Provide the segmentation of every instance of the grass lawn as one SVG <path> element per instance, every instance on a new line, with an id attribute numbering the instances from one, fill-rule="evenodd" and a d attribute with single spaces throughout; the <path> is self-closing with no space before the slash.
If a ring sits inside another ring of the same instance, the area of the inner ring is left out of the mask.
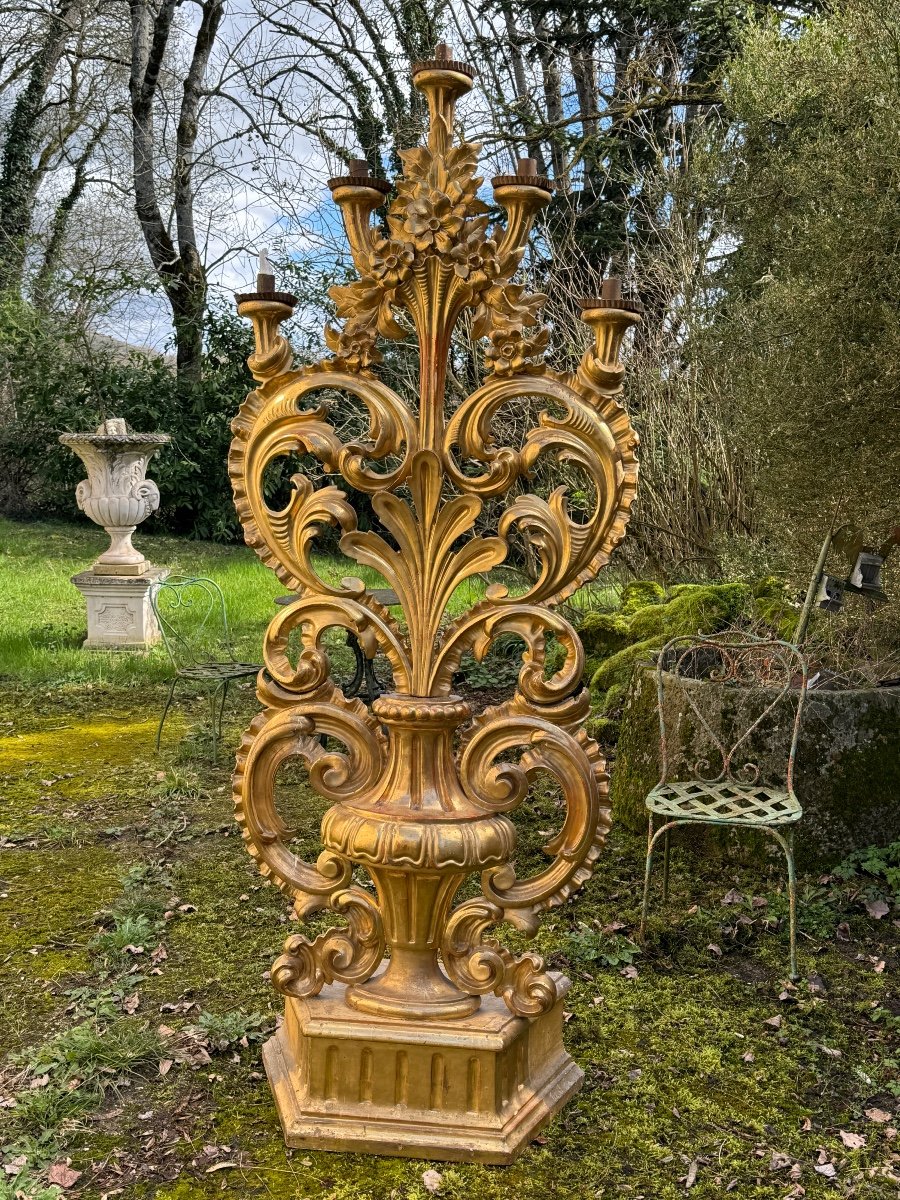
<path id="1" fill-rule="evenodd" d="M 266 974 L 286 935 L 298 928 L 284 898 L 257 875 L 232 822 L 229 775 L 234 748 L 257 707 L 252 683 L 237 691 L 218 764 L 210 763 L 199 700 L 179 705 L 158 756 L 152 744 L 166 677 L 165 656 L 84 653 L 82 600 L 67 579 L 99 553 L 104 535 L 90 526 L 2 522 L 0 526 L 0 936 L 0 1046 L 7 1055 L 0 1077 L 0 1200 L 51 1196 L 247 1200 L 424 1200 L 435 1168 L 440 1200 L 675 1200 L 897 1197 L 900 1182 L 898 908 L 879 916 L 898 884 L 882 859 L 847 880 L 828 874 L 801 879 L 800 985 L 788 986 L 783 867 L 739 850 L 709 860 L 675 851 L 670 906 L 656 905 L 646 946 L 636 944 L 644 847 L 615 830 L 591 881 L 573 902 L 545 918 L 536 946 L 573 979 L 565 1041 L 587 1074 L 583 1091 L 510 1169 L 285 1149 L 261 1065 L 260 1046 L 282 1007 Z M 257 658 L 263 629 L 284 587 L 245 550 L 142 535 L 138 542 L 155 562 L 215 577 L 225 591 L 241 652 Z M 321 804 L 309 791 L 302 771 L 288 767 L 278 793 L 302 854 L 314 857 Z M 519 814 L 521 859 L 530 859 L 555 812 L 552 796 L 541 794 Z M 350 573 L 339 561 L 323 559 L 322 570 Z"/>

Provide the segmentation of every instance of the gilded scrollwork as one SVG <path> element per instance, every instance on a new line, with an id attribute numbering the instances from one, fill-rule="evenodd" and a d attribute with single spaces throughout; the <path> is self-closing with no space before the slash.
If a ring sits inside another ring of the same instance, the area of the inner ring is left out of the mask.
<path id="1" fill-rule="evenodd" d="M 308 767 L 310 783 L 319 794 L 337 803 L 374 784 L 384 765 L 384 740 L 380 727 L 360 701 L 347 701 L 335 686 L 326 683 L 318 692 L 281 708 L 271 707 L 257 717 L 244 736 L 237 757 L 233 786 L 236 817 L 248 850 L 258 863 L 260 871 L 285 893 L 293 897 L 299 912 L 308 913 L 327 906 L 329 896 L 349 883 L 351 864 L 326 851 L 321 854 L 315 865 L 304 862 L 289 846 L 289 830 L 276 809 L 276 776 L 280 767 L 290 759 L 301 759 Z M 322 734 L 336 738 L 347 747 L 348 754 L 325 750 L 319 739 Z"/>
<path id="2" fill-rule="evenodd" d="M 449 976 L 463 991 L 473 994 L 493 993 L 501 997 L 513 1013 L 520 1016 L 536 1016 L 550 1010 L 556 1002 L 557 991 L 554 979 L 546 972 L 543 958 L 529 951 L 517 957 L 496 940 L 483 937 L 488 928 L 504 919 L 502 909 L 484 899 L 473 899 L 458 906 L 449 919 L 441 946 L 442 961 Z"/>
<path id="3" fill-rule="evenodd" d="M 348 926 L 313 939 L 291 938 L 273 973 L 276 987 L 306 997 L 333 981 L 353 983 L 353 1006 L 398 1017 L 415 1011 L 415 991 L 444 996 L 454 1014 L 472 1011 L 458 996 L 495 992 L 520 1016 L 538 1015 L 557 1002 L 554 984 L 537 955 L 515 957 L 485 933 L 502 919 L 533 933 L 541 910 L 564 902 L 588 878 L 610 825 L 605 763 L 584 728 L 588 697 L 579 689 L 585 661 L 577 635 L 554 607 L 597 573 L 623 536 L 637 483 L 636 437 L 621 402 L 621 343 L 638 307 L 611 294 L 584 303 L 593 341 L 573 376 L 554 373 L 541 361 L 549 338 L 539 313 L 546 298 L 516 279 L 535 214 L 551 200 L 552 186 L 529 159 L 493 181 L 495 201 L 506 213 L 505 228 L 493 227 L 479 194 L 478 145 L 453 138 L 455 101 L 471 87 L 471 69 L 441 56 L 416 66 L 414 80 L 430 105 L 428 144 L 402 152 L 403 176 L 392 188 L 359 163 L 329 185 L 341 211 L 358 278 L 331 289 L 338 324 L 324 333 L 330 357 L 295 370 L 279 324 L 293 311 L 281 292 L 239 297 L 239 307 L 254 323 L 257 347 L 250 364 L 259 383 L 236 416 L 229 466 L 246 541 L 298 597 L 272 618 L 257 691 L 265 708 L 242 742 L 235 779 L 236 809 L 250 853 L 304 914 L 326 906 L 347 913 Z M 294 856 L 275 805 L 275 774 L 291 756 L 306 762 L 312 787 L 333 804 L 322 822 L 327 851 L 312 865 Z M 525 647 L 514 697 L 470 721 L 468 706 L 451 692 L 465 653 L 482 660 L 500 635 L 519 637 Z M 515 878 L 513 814 L 542 772 L 554 778 L 566 802 L 562 828 L 544 847 L 551 862 L 531 878 Z M 331 678 L 327 635 L 335 628 L 354 636 L 365 656 L 385 655 L 393 674 L 393 695 L 367 706 L 346 698 Z M 504 511 L 493 534 L 475 532 L 485 504 L 527 479 L 545 454 L 569 463 L 585 477 L 593 511 L 575 521 L 564 487 L 545 497 L 521 493 Z M 505 563 L 513 535 L 527 539 L 540 566 L 523 596 L 492 582 L 472 609 L 449 622 L 447 612 L 460 585 Z M 314 458 L 320 471 L 371 497 L 375 527 L 360 528 L 349 495 L 330 478 L 316 487 L 304 471 L 293 476 L 290 500 L 279 512 L 266 505 L 263 479 L 272 462 L 294 453 Z M 446 418 L 445 393 L 451 335 L 465 308 L 486 365 L 486 380 Z M 315 547 L 328 526 L 337 531 L 341 552 L 385 581 L 395 593 L 403 618 L 397 619 L 357 577 L 330 584 L 316 570 Z M 376 378 L 380 340 L 411 335 L 419 339 L 419 405 L 413 406 Z M 503 406 L 535 399 L 547 404 L 517 445 L 499 445 L 494 431 Z M 340 392 L 365 406 L 369 424 L 367 439 L 344 443 L 329 418 L 330 399 Z M 471 870 L 480 871 L 484 895 L 450 912 L 454 893 Z M 371 871 L 379 898 L 349 885 L 353 866 Z M 562 664 L 548 669 L 548 638 L 565 651 Z M 384 973 L 368 983 L 387 945 L 392 950 Z M 322 738 L 341 741 L 343 752 L 325 748 Z"/>
<path id="4" fill-rule="evenodd" d="M 306 998 L 318 994 L 326 983 L 337 981 L 349 984 L 363 982 L 371 976 L 382 961 L 385 947 L 384 930 L 380 912 L 374 900 L 360 888 L 352 887 L 336 892 L 330 897 L 329 908 L 348 919 L 347 928 L 331 928 L 311 941 L 300 934 L 292 935 L 285 943 L 284 952 L 273 964 L 271 976 L 274 987 L 283 994 Z"/>
<path id="5" fill-rule="evenodd" d="M 598 745 L 580 728 L 589 704 L 584 692 L 554 709 L 537 709 L 519 693 L 510 702 L 485 711 L 474 723 L 460 761 L 460 780 L 470 802 L 487 813 L 510 813 L 527 798 L 535 775 L 545 771 L 555 778 L 565 800 L 565 818 L 561 828 L 543 849 L 553 860 L 545 870 L 523 880 L 517 879 L 511 863 L 485 871 L 482 880 L 485 897 L 501 909 L 506 920 L 529 932 L 535 931 L 540 910 L 562 904 L 589 878 L 610 826 L 610 809 L 607 803 L 608 778 Z M 517 763 L 502 758 L 508 751 L 525 747 Z"/>

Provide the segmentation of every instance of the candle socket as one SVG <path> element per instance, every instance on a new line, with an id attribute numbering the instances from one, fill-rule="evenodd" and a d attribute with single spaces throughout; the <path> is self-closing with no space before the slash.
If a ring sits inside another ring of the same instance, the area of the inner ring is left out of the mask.
<path id="1" fill-rule="evenodd" d="M 610 276 L 602 281 L 600 294 L 602 299 L 611 300 L 616 300 L 620 299 L 622 294 L 621 279 L 616 276 Z"/>
<path id="2" fill-rule="evenodd" d="M 264 273 L 257 273 L 256 280 L 256 291 L 261 294 L 274 292 L 276 283 L 274 274 Z"/>
<path id="3" fill-rule="evenodd" d="M 533 158 L 521 158 L 517 160 L 516 174 L 520 176 L 536 176 L 538 173 L 538 167 L 537 160 Z"/>

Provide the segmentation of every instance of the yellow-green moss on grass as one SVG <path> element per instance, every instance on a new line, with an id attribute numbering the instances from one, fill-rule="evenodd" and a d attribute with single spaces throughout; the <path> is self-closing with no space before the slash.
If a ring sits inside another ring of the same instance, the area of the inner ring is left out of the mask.
<path id="1" fill-rule="evenodd" d="M 900 1008 L 894 982 L 896 931 L 890 921 L 834 910 L 827 933 L 801 939 L 801 971 L 824 979 L 824 997 L 804 985 L 783 999 L 787 948 L 784 930 L 738 924 L 720 898 L 732 887 L 783 908 L 782 874 L 763 867 L 674 856 L 671 904 L 664 911 L 656 900 L 644 951 L 633 944 L 641 895 L 642 843 L 618 828 L 598 860 L 596 875 L 574 902 L 546 915 L 535 947 L 574 979 L 564 1038 L 586 1073 L 585 1088 L 511 1168 L 286 1150 L 256 1045 L 218 1053 L 195 1070 L 177 1063 L 160 1076 L 154 1064 L 86 1122 L 70 1149 L 90 1200 L 122 1186 L 124 1200 L 251 1200 L 429 1200 L 422 1174 L 431 1166 L 442 1175 L 439 1200 L 650 1200 L 677 1200 L 695 1163 L 691 1200 L 783 1200 L 791 1185 L 784 1170 L 771 1170 L 772 1155 L 784 1154 L 799 1165 L 807 1200 L 825 1200 L 839 1192 L 813 1169 L 821 1147 L 835 1163 L 840 1185 L 855 1188 L 855 1200 L 885 1200 L 896 1189 L 882 1176 L 864 1176 L 890 1162 L 891 1142 L 862 1114 L 873 1104 L 893 1110 L 889 1040 L 894 1032 L 872 1016 Z M 147 950 L 123 969 L 122 988 L 138 997 L 137 1019 L 182 1028 L 208 1012 L 277 1012 L 283 1004 L 264 976 L 287 934 L 297 931 L 284 896 L 263 884 L 230 821 L 229 759 L 245 715 L 235 711 L 218 765 L 199 755 L 189 766 L 191 786 L 172 785 L 163 824 L 149 836 L 136 827 L 115 838 L 102 832 L 124 812 L 149 814 L 160 768 L 180 754 L 177 733 L 157 759 L 150 739 L 81 737 L 76 807 L 87 814 L 81 847 L 60 847 L 46 839 L 0 851 L 0 880 L 15 880 L 17 928 L 4 928 L 0 960 L 12 953 L 2 978 L 6 1007 L 28 1023 L 12 1028 L 20 1043 L 44 1041 L 75 1018 L 65 1012 L 70 975 L 85 988 L 105 986 L 85 949 L 96 931 L 94 912 L 115 906 L 124 871 L 136 863 L 153 864 L 172 883 L 159 893 L 171 914 L 156 933 L 167 954 L 152 968 Z M 522 830 L 518 864 L 523 875 L 546 861 L 537 848 L 563 817 L 552 796 L 538 791 L 515 815 Z M 125 730 L 146 721 L 156 693 L 104 694 L 93 715 L 89 698 L 73 704 L 72 739 L 105 711 L 119 713 Z M 315 856 L 319 807 L 300 780 L 286 773 L 278 785 L 304 857 Z M 620 966 L 579 956 L 579 934 L 584 926 L 633 946 L 637 979 L 621 975 Z M 6 714 L 24 738 L 48 732 L 42 696 L 31 692 L 22 706 Z M 23 821 L 42 775 L 37 763 L 17 801 Z M 866 1147 L 849 1152 L 839 1138 L 839 1128 L 865 1134 Z M 847 922 L 854 942 L 838 942 L 829 930 Z M 803 924 L 814 880 L 801 880 Z M 147 1150 L 149 1128 L 158 1131 L 156 1149 Z"/>
<path id="2" fill-rule="evenodd" d="M 0 1046 L 9 1049 L 30 1040 L 43 1014 L 54 1011 L 58 1005 L 58 985 L 65 977 L 88 968 L 86 945 L 94 931 L 93 916 L 121 890 L 116 855 L 110 847 L 58 847 L 46 855 L 31 849 L 6 848 L 0 852 L 0 989 L 5 1000 L 0 1008 Z"/>

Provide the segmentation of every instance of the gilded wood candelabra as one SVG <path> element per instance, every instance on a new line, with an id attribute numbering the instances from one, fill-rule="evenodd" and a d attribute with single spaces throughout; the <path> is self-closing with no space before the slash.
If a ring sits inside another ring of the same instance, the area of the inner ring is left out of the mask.
<path id="1" fill-rule="evenodd" d="M 442 46 L 412 74 L 430 109 L 428 145 L 407 151 L 383 233 L 370 220 L 391 188 L 356 161 L 347 176 L 330 180 L 360 278 L 331 290 L 343 327 L 324 332 L 332 357 L 299 370 L 279 329 L 296 302 L 263 273 L 256 293 L 238 297 L 238 311 L 253 322 L 257 348 L 248 363 L 258 384 L 235 417 L 229 467 L 246 540 L 298 598 L 274 618 L 266 634 L 258 694 L 264 707 L 243 738 L 235 774 L 235 809 L 248 848 L 263 873 L 293 898 L 300 917 L 328 908 L 346 921 L 312 939 L 291 935 L 272 970 L 273 983 L 286 997 L 286 1021 L 264 1051 L 287 1141 L 294 1145 L 508 1163 L 579 1087 L 582 1075 L 562 1044 L 562 999 L 569 984 L 532 953 L 514 955 L 487 932 L 505 920 L 531 935 L 543 909 L 563 903 L 590 875 L 609 826 L 605 761 L 584 730 L 583 652 L 571 626 L 552 609 L 600 570 L 623 535 L 636 484 L 636 438 L 621 403 L 620 342 L 639 310 L 610 282 L 582 314 L 595 335 L 574 376 L 553 373 L 540 361 L 548 337 L 537 316 L 545 298 L 514 282 L 534 216 L 551 198 L 551 184 L 523 159 L 516 174 L 493 179 L 494 201 L 507 212 L 506 230 L 491 229 L 476 173 L 478 145 L 453 140 L 455 103 L 471 86 L 473 72 Z M 583 470 L 597 498 L 589 521 L 572 521 L 563 487 L 545 499 L 521 494 L 505 509 L 494 537 L 473 533 L 484 499 L 502 496 L 549 451 Z M 450 689 L 464 652 L 481 659 L 499 634 L 515 634 L 526 646 L 513 699 L 476 716 Z M 297 860 L 275 806 L 275 773 L 292 756 L 306 761 L 312 786 L 332 804 L 321 823 L 322 852 L 314 864 Z M 546 846 L 549 864 L 531 877 L 516 876 L 514 812 L 541 771 L 554 776 L 565 799 L 565 821 Z M 395 689 L 367 706 L 345 696 L 331 678 L 322 635 L 333 626 L 355 633 L 367 657 L 387 655 Z M 358 530 L 356 515 L 342 490 L 295 475 L 290 503 L 274 512 L 263 499 L 266 466 L 291 452 L 309 453 L 358 491 L 368 494 L 384 533 Z M 540 561 L 539 577 L 525 595 L 513 597 L 497 584 L 463 617 L 446 622 L 447 601 L 462 580 L 503 564 L 513 529 L 526 536 Z M 341 551 L 378 571 L 396 592 L 404 617 L 400 622 L 354 578 L 335 588 L 317 576 L 309 551 L 327 523 L 339 525 Z M 452 330 L 465 309 L 473 310 L 473 335 L 486 341 L 487 378 L 448 418 L 445 385 Z M 377 338 L 405 338 L 413 328 L 422 360 L 417 411 L 376 378 Z M 496 445 L 491 424 L 502 406 L 529 396 L 551 402 L 519 447 Z M 328 420 L 328 392 L 355 396 L 369 413 L 369 440 L 343 443 Z M 565 664 L 554 674 L 545 673 L 545 640 L 551 633 L 566 648 Z M 453 907 L 460 884 L 478 872 L 482 894 Z M 375 890 L 354 880 L 354 867 L 369 873 Z"/>

